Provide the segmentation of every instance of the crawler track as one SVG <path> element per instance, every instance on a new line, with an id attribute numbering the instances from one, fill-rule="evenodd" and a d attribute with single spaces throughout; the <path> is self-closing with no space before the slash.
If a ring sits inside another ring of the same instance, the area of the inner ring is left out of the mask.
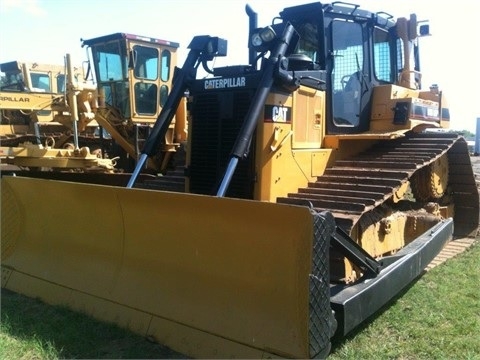
<path id="1" fill-rule="evenodd" d="M 277 202 L 282 203 L 312 206 L 319 211 L 327 210 L 333 213 L 338 224 L 349 232 L 361 218 L 366 219 L 372 211 L 390 199 L 399 188 L 417 174 L 418 170 L 431 164 L 442 156 L 448 156 L 449 170 L 449 196 L 453 197 L 455 208 L 455 217 L 454 221 L 456 235 L 468 235 L 475 231 L 478 225 L 479 199 L 468 152 L 467 144 L 464 139 L 453 134 L 411 134 L 396 140 L 382 141 L 363 153 L 350 158 L 336 161 L 316 182 L 309 183 L 306 188 L 301 188 L 285 197 L 278 198 Z"/>
<path id="2" fill-rule="evenodd" d="M 448 243 L 445 247 L 433 260 L 427 267 L 425 270 L 428 271 L 439 265 L 443 263 L 447 260 L 456 256 L 460 254 L 469 248 L 475 242 L 475 238 L 463 238 L 461 239 L 453 240 Z"/>

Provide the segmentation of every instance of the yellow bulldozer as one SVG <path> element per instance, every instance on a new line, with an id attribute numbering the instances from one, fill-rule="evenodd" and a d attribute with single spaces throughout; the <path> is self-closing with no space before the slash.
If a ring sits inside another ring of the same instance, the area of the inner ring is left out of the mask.
<path id="1" fill-rule="evenodd" d="M 425 131 L 447 127 L 451 118 L 444 94 L 437 87 L 422 91 L 419 39 L 429 33 L 428 25 L 417 21 L 415 15 L 397 19 L 383 12 L 370 12 L 350 3 L 312 3 L 284 8 L 268 27 L 257 27 L 257 14 L 247 5 L 249 24 L 249 63 L 212 68 L 214 58 L 227 55 L 227 40 L 211 36 L 194 36 L 183 66 L 176 68 L 171 88 L 143 146 L 126 187 L 16 176 L 2 176 L 2 287 L 55 304 L 63 304 L 103 320 L 114 322 L 192 357 L 224 358 L 229 357 L 256 358 L 268 357 L 309 358 L 328 356 L 333 337 L 347 335 L 416 279 L 452 236 L 470 234 L 478 230 L 479 197 L 465 140 L 456 134 Z M 177 156 L 175 172 L 145 180 L 141 176 L 149 159 L 157 154 L 187 93 L 188 136 Z M 97 72 L 114 70 L 113 47 L 105 46 L 94 60 Z M 121 96 L 122 84 L 113 72 L 105 76 L 103 98 Z M 133 49 L 119 55 L 119 69 L 135 69 L 143 55 Z M 149 76 L 143 74 L 137 88 L 148 92 Z M 137 103 L 138 112 L 153 113 L 151 105 Z M 196 76 L 200 65 L 209 76 Z"/>

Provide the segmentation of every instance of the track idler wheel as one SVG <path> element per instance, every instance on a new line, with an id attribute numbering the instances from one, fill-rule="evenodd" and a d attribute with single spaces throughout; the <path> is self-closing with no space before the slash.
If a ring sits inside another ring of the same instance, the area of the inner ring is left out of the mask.
<path id="1" fill-rule="evenodd" d="M 420 201 L 427 201 L 440 198 L 446 193 L 448 182 L 448 173 L 449 169 L 447 156 L 442 156 L 431 164 L 422 168 L 416 173 L 413 175 L 411 183 L 412 191 L 416 199 Z"/>

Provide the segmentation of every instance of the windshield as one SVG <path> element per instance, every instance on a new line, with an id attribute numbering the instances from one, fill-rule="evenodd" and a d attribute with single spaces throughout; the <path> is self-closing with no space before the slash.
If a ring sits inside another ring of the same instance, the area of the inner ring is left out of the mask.
<path id="1" fill-rule="evenodd" d="M 107 43 L 99 44 L 92 47 L 92 53 L 95 64 L 95 69 L 97 74 L 98 86 L 100 93 L 105 98 L 105 103 L 118 109 L 125 118 L 130 116 L 129 90 L 126 55 L 126 52 L 119 41 L 113 41 Z"/>
<path id="2" fill-rule="evenodd" d="M 314 63 L 318 63 L 319 59 L 318 49 L 319 45 L 318 33 L 317 24 L 309 22 L 305 22 L 301 24 L 297 24 L 296 29 L 300 36 L 300 39 L 297 46 L 296 53 L 308 56 Z"/>

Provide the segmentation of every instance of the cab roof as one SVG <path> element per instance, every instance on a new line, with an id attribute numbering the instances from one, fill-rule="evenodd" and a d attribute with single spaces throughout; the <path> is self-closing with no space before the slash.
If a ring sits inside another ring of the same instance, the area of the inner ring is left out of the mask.
<path id="1" fill-rule="evenodd" d="M 150 37 L 126 33 L 113 33 L 115 34 L 106 35 L 86 40 L 81 39 L 82 43 L 82 46 L 91 46 L 96 44 L 110 41 L 115 40 L 127 39 L 149 43 L 158 44 L 176 48 L 180 47 L 179 43 Z"/>

